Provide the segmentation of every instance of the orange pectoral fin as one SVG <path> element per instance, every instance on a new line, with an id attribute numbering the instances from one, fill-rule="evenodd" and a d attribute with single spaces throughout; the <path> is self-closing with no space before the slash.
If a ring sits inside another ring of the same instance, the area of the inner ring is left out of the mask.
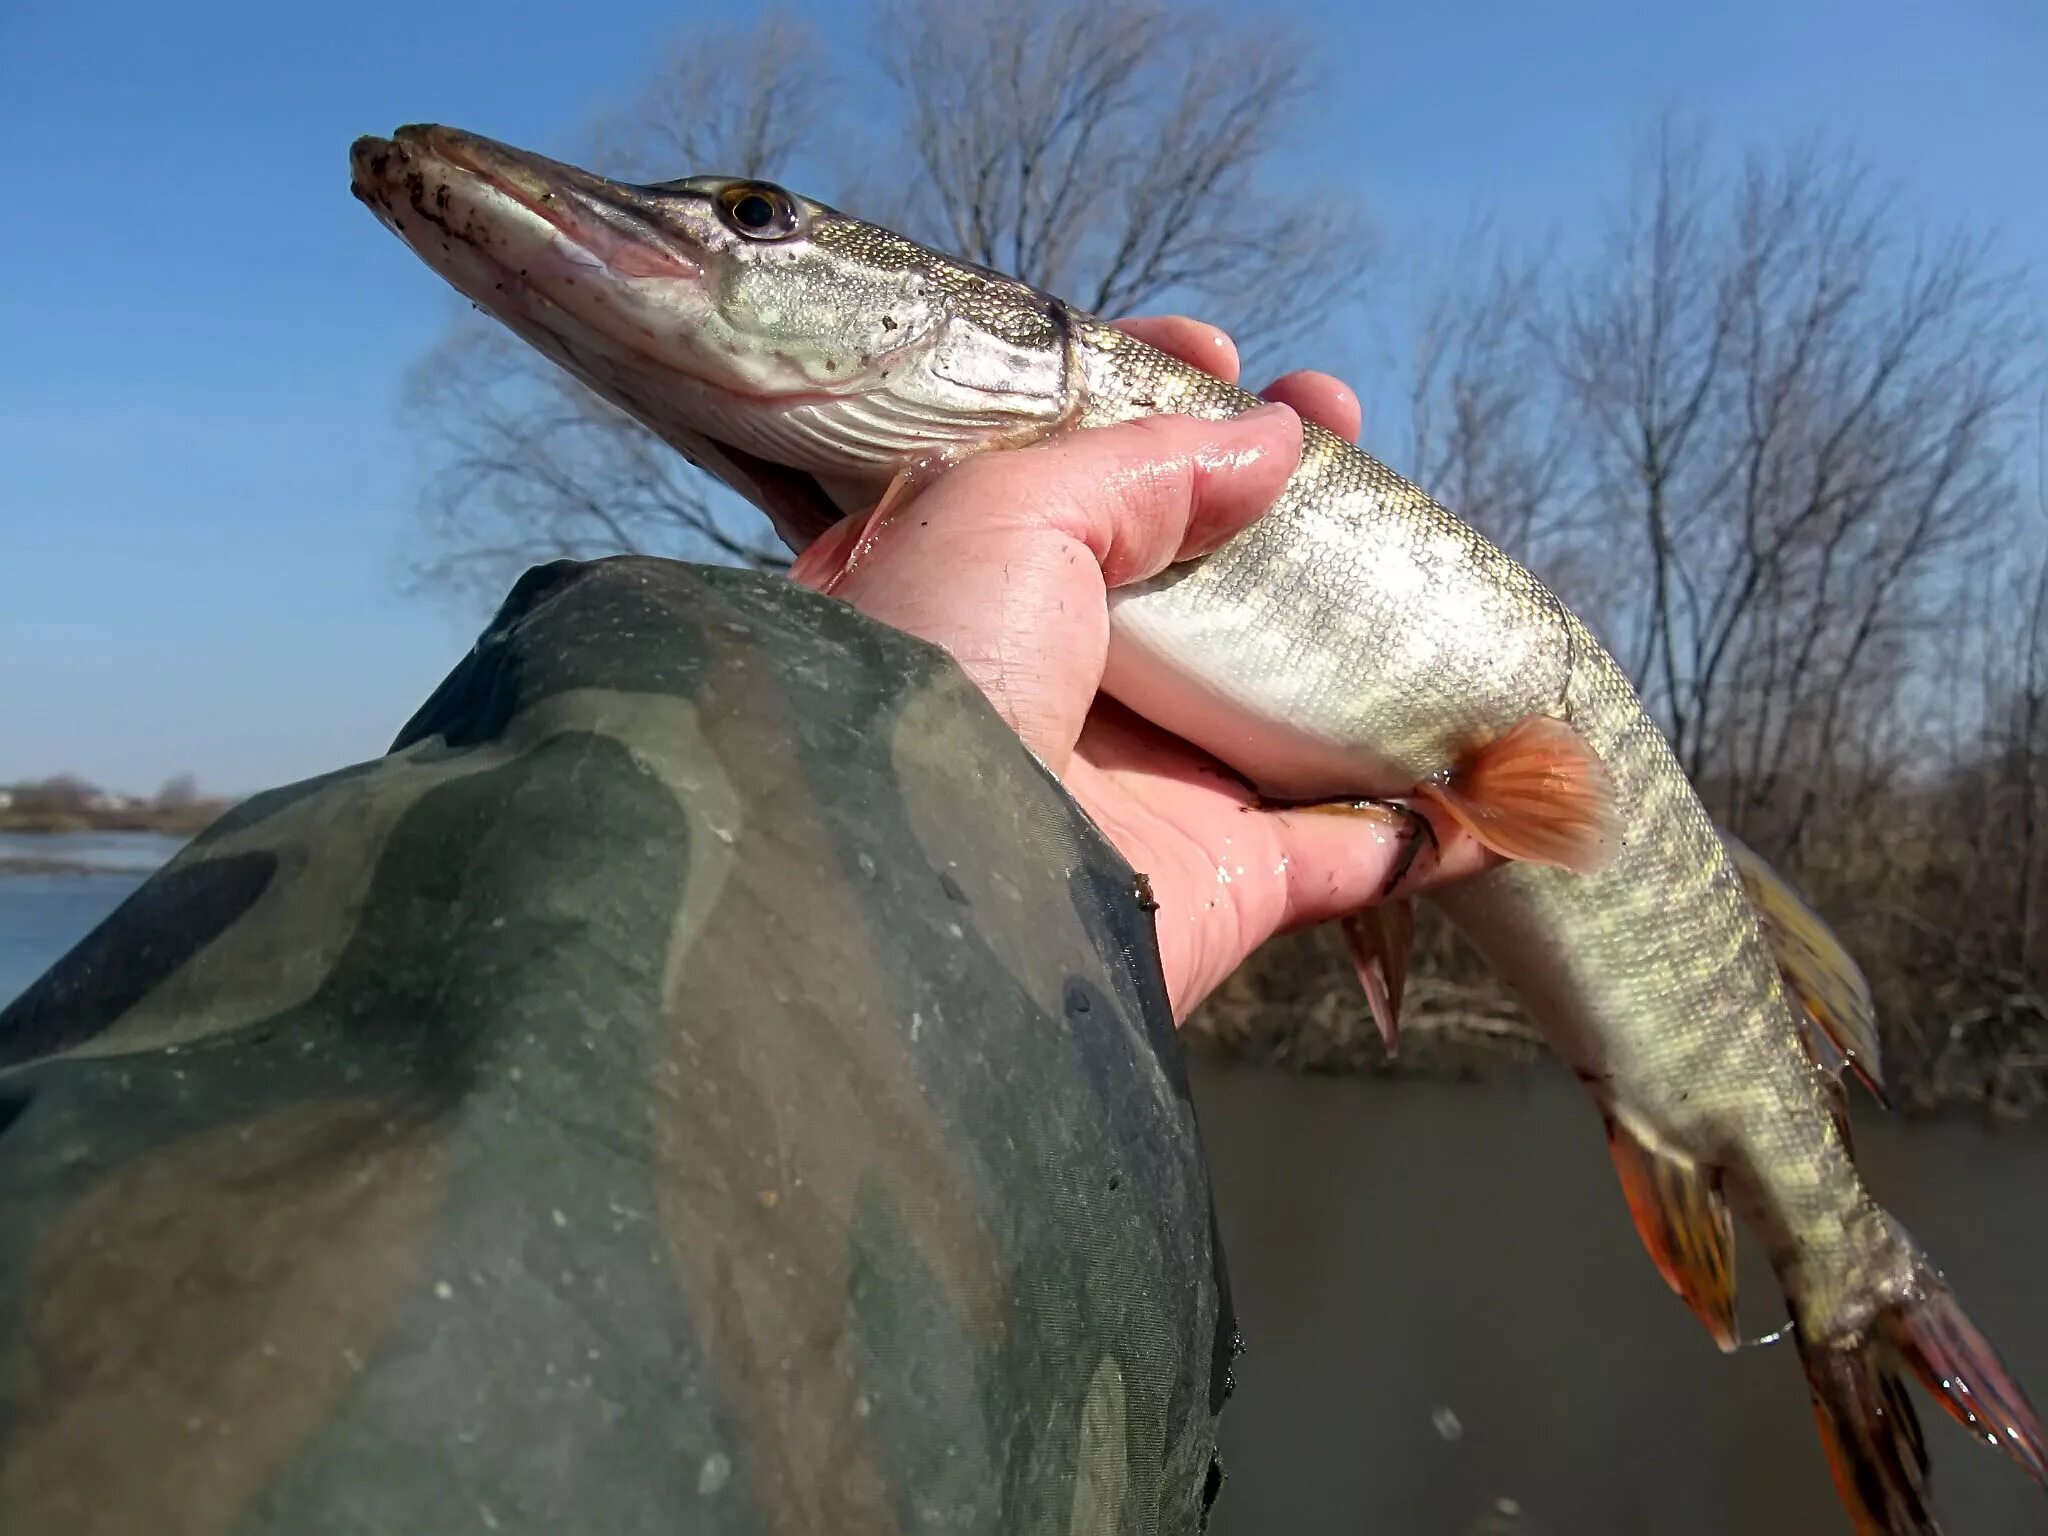
<path id="1" fill-rule="evenodd" d="M 1508 859 L 1555 865 L 1579 873 L 1590 873 L 1606 865 L 1617 845 L 1618 831 L 1611 781 L 1597 754 L 1572 726 L 1546 715 L 1526 717 L 1498 738 L 1479 747 L 1451 770 L 1417 787 L 1416 795 L 1434 802 L 1490 850 Z"/>

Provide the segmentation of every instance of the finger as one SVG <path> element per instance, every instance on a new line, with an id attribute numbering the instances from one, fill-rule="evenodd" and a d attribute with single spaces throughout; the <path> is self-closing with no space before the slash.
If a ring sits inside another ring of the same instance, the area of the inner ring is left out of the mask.
<path id="1" fill-rule="evenodd" d="M 1175 561 L 1216 547 L 1270 508 L 1299 462 L 1301 421 L 1290 409 L 1275 406 L 1223 421 L 1159 417 L 1070 433 L 1033 446 L 981 455 L 946 473 L 904 510 L 836 589 L 838 596 L 881 621 L 946 648 L 1046 764 L 1061 772 L 1101 680 L 1108 640 L 1104 588 L 1143 579 Z"/>
<path id="2" fill-rule="evenodd" d="M 1173 563 L 1212 552 L 1271 509 L 1298 467 L 1303 438 L 1301 418 L 1285 405 L 1269 405 L 1222 422 L 1203 422 L 1187 417 L 1150 417 L 1113 428 L 1123 441 L 1102 447 L 1088 441 L 1097 433 L 1076 433 L 1045 447 L 1049 461 L 1072 455 L 1071 478 L 1089 487 L 1092 509 L 1114 514 L 1089 542 L 1101 563 L 1105 582 L 1111 589 L 1147 579 Z M 1099 485 L 1090 476 L 1093 471 L 1105 476 Z"/>
<path id="3" fill-rule="evenodd" d="M 1494 868 L 1501 861 L 1461 827 L 1415 803 L 1397 808 L 1371 805 L 1353 809 L 1280 810 L 1261 808 L 1248 812 L 1269 827 L 1288 865 L 1289 880 L 1283 912 L 1273 931 L 1287 931 L 1337 919 L 1377 902 L 1411 896 Z"/>
<path id="4" fill-rule="evenodd" d="M 1081 751 L 1096 769 L 1124 788 L 1142 789 L 1144 798 L 1174 825 L 1212 826 L 1238 846 L 1263 845 L 1267 838 L 1280 856 L 1269 870 L 1281 883 L 1260 885 L 1257 872 L 1242 894 L 1252 896 L 1257 943 L 1274 932 L 1337 918 L 1380 900 L 1410 895 L 1476 874 L 1503 862 L 1449 818 L 1431 815 L 1430 808 L 1368 804 L 1356 809 L 1331 804 L 1290 808 L 1268 805 L 1236 772 L 1112 700 L 1103 699 L 1089 718 L 1081 738 Z M 1234 812 L 1234 826 L 1218 820 L 1223 806 Z"/>
<path id="5" fill-rule="evenodd" d="M 1115 327 L 1136 339 L 1231 384 L 1236 384 L 1240 376 L 1240 361 L 1237 349 L 1229 336 L 1219 328 L 1184 316 L 1131 317 L 1115 322 Z"/>
<path id="6" fill-rule="evenodd" d="M 1173 563 L 1217 548 L 1272 507 L 1300 462 L 1301 420 L 1289 407 L 1273 405 L 1220 421 L 1162 415 L 1060 435 L 1027 447 L 979 455 L 949 472 L 900 519 L 904 532 L 883 537 L 852 578 L 878 567 L 882 553 L 894 549 L 907 565 L 942 549 L 950 563 L 934 568 L 948 577 L 969 566 L 995 563 L 979 549 L 992 534 L 1053 534 L 1078 541 L 1092 553 L 1109 588 L 1141 581 Z"/>
<path id="7" fill-rule="evenodd" d="M 1240 378 L 1240 356 L 1231 338 L 1219 328 L 1183 316 L 1134 317 L 1116 322 L 1117 329 L 1234 385 Z M 1304 417 L 1355 443 L 1362 427 L 1362 409 L 1354 391 L 1333 376 L 1313 370 L 1302 370 L 1283 376 L 1261 393 L 1265 400 L 1288 404 Z"/>
<path id="8" fill-rule="evenodd" d="M 1384 900 L 1410 896 L 1492 868 L 1500 861 L 1455 825 L 1393 807 L 1348 811 L 1265 808 L 1239 775 L 1112 701 L 1102 700 L 1086 722 L 1068 779 L 1099 819 L 1142 817 L 1142 825 L 1105 827 L 1120 845 L 1146 848 L 1159 901 L 1158 930 L 1177 1011 L 1189 1010 L 1272 935 L 1333 920 Z"/>
<path id="9" fill-rule="evenodd" d="M 1362 427 L 1362 409 L 1355 392 L 1334 376 L 1313 370 L 1302 370 L 1282 376 L 1261 392 L 1264 399 L 1289 405 L 1306 419 L 1315 422 L 1347 441 L 1356 443 Z"/>

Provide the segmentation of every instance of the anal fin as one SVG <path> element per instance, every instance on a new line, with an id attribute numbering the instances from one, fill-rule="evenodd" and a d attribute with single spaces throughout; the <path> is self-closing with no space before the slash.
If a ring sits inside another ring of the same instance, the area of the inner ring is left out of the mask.
<path id="1" fill-rule="evenodd" d="M 1610 1115 L 1607 1126 L 1610 1151 L 1638 1233 L 1667 1283 L 1688 1305 L 1725 1353 L 1739 1347 L 1735 1313 L 1736 1286 L 1733 1218 L 1715 1175 L 1685 1156 L 1658 1148 L 1632 1131 L 1625 1122 Z"/>

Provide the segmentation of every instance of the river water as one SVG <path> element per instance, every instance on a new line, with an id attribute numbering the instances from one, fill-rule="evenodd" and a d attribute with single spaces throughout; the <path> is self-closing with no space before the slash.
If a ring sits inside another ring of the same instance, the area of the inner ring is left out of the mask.
<path id="1" fill-rule="evenodd" d="M 1548 1070 L 1477 1084 L 1302 1077 L 1197 1060 L 1192 1071 L 1246 1347 L 1223 1429 L 1226 1481 L 1212 1536 L 1827 1536 L 1844 1531 L 1789 1345 L 1722 1357 L 1658 1278 L 1632 1233 L 1592 1109 L 1569 1077 Z M 2040 1274 L 2048 1258 L 2048 1131 L 1889 1121 L 1874 1113 L 1859 1116 L 1859 1153 L 1873 1185 L 1945 1267 L 1972 1314 L 2037 1392 L 2048 1396 L 2048 1317 Z M 118 834 L 74 839 L 0 836 L 0 858 L 66 859 L 91 873 L 0 876 L 0 1005 L 104 917 L 178 841 Z M 2048 1530 L 2048 1504 L 2017 1471 L 1923 1403 L 1941 1512 L 1953 1536 Z M 1777 1324 L 1769 1275 L 1745 1262 L 1746 1319 L 1754 1335 Z"/>
<path id="2" fill-rule="evenodd" d="M 151 871 L 169 859 L 184 843 L 182 838 L 145 833 L 0 834 L 0 1005 L 7 1003 L 116 907 Z M 11 873 L 8 867 L 13 862 L 70 865 L 63 873 Z"/>
<path id="3" fill-rule="evenodd" d="M 1222 1429 L 1227 1480 L 1212 1536 L 1409 1534 L 1467 1536 L 1846 1536 L 1790 1344 L 1722 1356 L 1657 1275 L 1631 1230 L 1597 1117 L 1569 1076 L 1548 1070 L 1480 1085 L 1302 1077 L 1197 1062 L 1194 1079 L 1246 1349 Z M 2039 1399 L 2047 1396 L 2048 1131 L 1905 1122 L 1858 1113 L 1858 1155 L 1873 1187 L 1943 1266 L 1964 1304 Z M 1922 1397 L 1938 1506 L 1951 1536 L 1999 1536 L 2048 1530 L 2048 1499 L 2000 1455 L 1976 1443 Z M 1745 1253 L 1743 1317 L 1753 1337 L 1782 1321 L 1770 1276 Z"/>

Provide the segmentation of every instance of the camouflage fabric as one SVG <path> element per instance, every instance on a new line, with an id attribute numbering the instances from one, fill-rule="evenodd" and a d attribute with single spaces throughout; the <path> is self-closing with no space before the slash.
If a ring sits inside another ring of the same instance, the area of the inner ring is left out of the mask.
<path id="1" fill-rule="evenodd" d="M 209 830 L 0 1017 L 0 1119 L 0 1480 L 0 1528 L 11 1536 L 252 1533 L 1195 1532 L 1217 1483 L 1212 1454 L 1234 1335 L 1191 1107 L 1145 908 L 1127 867 L 941 653 L 774 578 L 626 557 L 535 569 L 385 757 L 254 798 Z"/>

